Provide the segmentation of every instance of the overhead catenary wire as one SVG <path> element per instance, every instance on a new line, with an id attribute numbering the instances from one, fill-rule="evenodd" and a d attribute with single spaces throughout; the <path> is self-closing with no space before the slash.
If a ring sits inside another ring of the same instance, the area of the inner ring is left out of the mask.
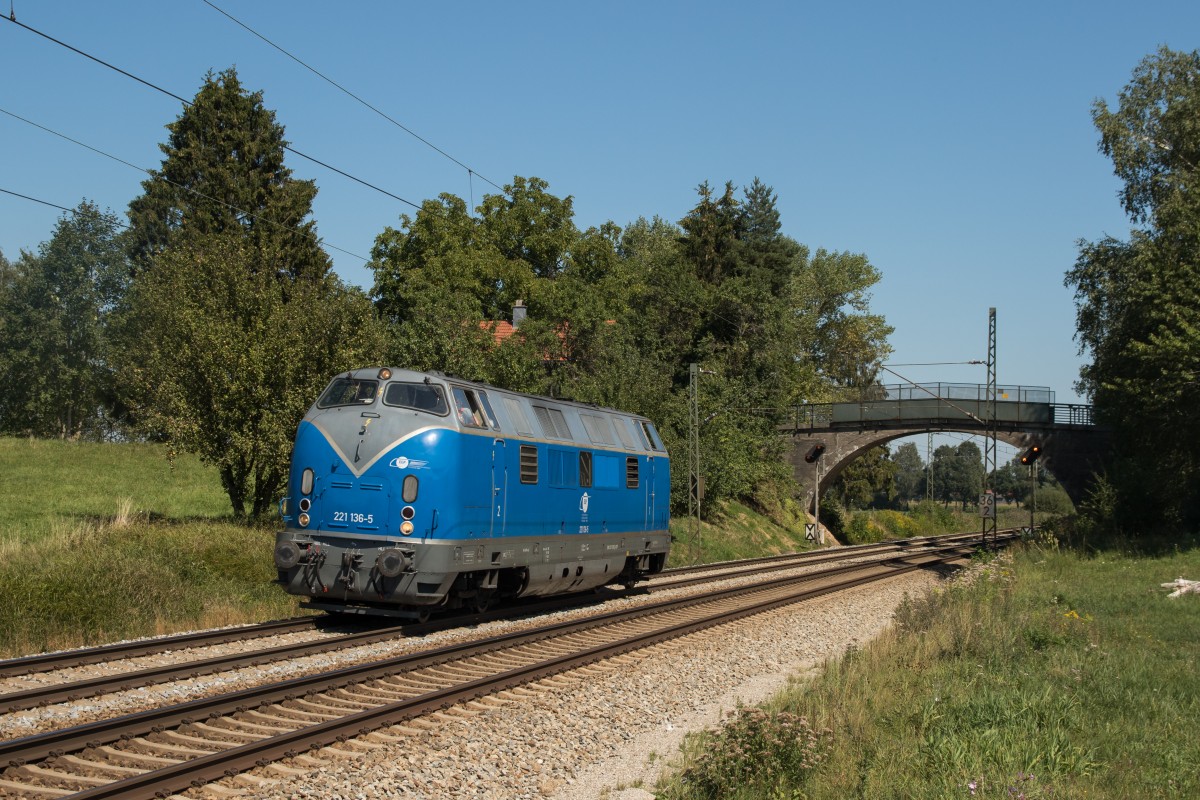
<path id="1" fill-rule="evenodd" d="M 192 188 L 173 181 L 161 175 L 156 175 L 154 171 L 137 165 L 16 114 L 1 107 L 0 113 L 4 114 L 45 132 L 63 139 L 86 149 L 92 152 L 110 159 L 162 181 L 203 199 L 219 204 L 237 213 L 288 232 L 293 233 L 300 232 L 298 229 L 243 209 Z M 315 238 L 318 245 L 332 249 L 365 262 L 369 262 L 367 258 L 324 241 L 313 232 L 307 230 L 307 233 Z"/>
<path id="2" fill-rule="evenodd" d="M 193 106 L 192 102 L 162 87 L 62 41 L 44 32 L 16 20 L 14 16 L 4 17 L 4 19 L 20 27 L 131 79 L 180 102 L 187 106 Z M 420 205 L 389 191 L 285 144 L 282 148 L 299 157 L 321 166 L 373 190 L 419 210 Z"/>
<path id="3" fill-rule="evenodd" d="M 339 90 L 373 112 L 465 170 L 470 182 L 476 176 L 507 195 L 505 189 L 414 131 L 312 66 L 294 54 L 232 15 L 209 0 L 201 0 L 208 6 L 256 37 Z M 471 189 L 473 205 L 473 184 Z"/>
<path id="4" fill-rule="evenodd" d="M 70 208 L 48 201 L 3 188 L 0 188 L 0 192 L 36 203 L 58 209 L 62 211 L 76 215 L 79 213 L 77 209 Z M 130 226 L 119 221 L 115 215 L 109 214 L 114 224 L 126 229 L 130 229 Z"/>
<path id="5" fill-rule="evenodd" d="M 38 29 L 17 20 L 14 14 L 3 18 L 15 25 L 98 64 L 118 73 L 190 107 L 193 103 L 169 90 L 80 49 Z M 297 156 L 317 164 L 373 190 L 392 198 L 420 211 L 422 206 L 387 190 L 379 187 L 316 158 L 299 151 L 288 145 L 284 145 L 285 150 Z M 503 193 L 504 189 L 450 156 L 447 156 L 468 170 L 470 177 L 477 176 L 491 185 L 500 188 Z M 710 316 L 730 324 L 735 323 L 714 309 L 708 312 Z M 673 294 L 672 290 L 660 283 L 657 288 Z M 352 253 L 346 253 L 367 262 L 369 260 Z M 224 14 L 226 13 L 215 6 L 212 7 Z M 240 21 L 230 17 L 241 26 Z M 473 203 L 473 184 L 472 186 L 472 205 Z M 333 248 L 343 252 L 340 248 Z M 141 167 L 134 167 L 141 170 Z M 268 41 L 273 46 L 277 46 Z M 286 53 L 291 57 L 291 53 Z"/>

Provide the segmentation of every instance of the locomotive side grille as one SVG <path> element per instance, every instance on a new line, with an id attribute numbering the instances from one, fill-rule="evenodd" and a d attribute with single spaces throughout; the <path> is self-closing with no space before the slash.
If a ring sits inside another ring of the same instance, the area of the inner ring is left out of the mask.
<path id="1" fill-rule="evenodd" d="M 639 466 L 637 457 L 627 457 L 626 462 L 626 482 L 627 488 L 634 489 L 638 488 L 639 484 Z"/>
<path id="2" fill-rule="evenodd" d="M 564 439 L 573 439 L 564 415 L 561 410 L 537 405 L 533 405 L 532 407 L 545 435 L 549 438 Z"/>
<path id="3" fill-rule="evenodd" d="M 520 450 L 520 479 L 522 484 L 536 484 L 538 481 L 538 455 L 536 446 L 526 445 L 521 445 Z"/>

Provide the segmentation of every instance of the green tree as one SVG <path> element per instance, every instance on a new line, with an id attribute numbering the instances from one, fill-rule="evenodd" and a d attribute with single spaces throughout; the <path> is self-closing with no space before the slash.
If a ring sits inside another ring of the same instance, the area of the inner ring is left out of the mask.
<path id="1" fill-rule="evenodd" d="M 831 488 L 832 494 L 842 507 L 850 510 L 874 507 L 887 507 L 897 495 L 896 484 L 898 464 L 892 460 L 886 447 L 880 446 L 869 449 L 848 465 L 838 476 Z"/>
<path id="2" fill-rule="evenodd" d="M 925 491 L 926 467 L 920 455 L 916 444 L 912 442 L 905 442 L 898 447 L 892 457 L 892 462 L 896 465 L 895 484 L 897 499 L 909 503 L 914 500 L 923 499 Z"/>
<path id="3" fill-rule="evenodd" d="M 477 220 L 469 215 L 463 200 L 445 193 L 436 201 L 426 201 L 414 219 L 402 214 L 400 228 L 387 227 L 376 239 L 369 266 L 375 275 L 372 293 L 377 311 L 389 329 L 388 361 L 415 369 L 435 369 L 477 379 L 486 378 L 485 355 L 492 336 L 479 326 L 481 321 L 497 318 L 499 303 L 496 275 L 504 271 L 504 260 L 496 251 L 481 244 Z"/>
<path id="4" fill-rule="evenodd" d="M 982 454 L 978 446 L 968 440 L 955 447 L 944 445 L 940 446 L 934 451 L 931 469 L 934 488 L 934 496 L 945 503 L 958 502 L 965 508 L 970 504 L 976 502 L 983 488 L 984 468 Z"/>
<path id="5" fill-rule="evenodd" d="M 279 281 L 272 266 L 282 265 L 283 254 L 264 252 L 233 232 L 175 240 L 132 285 L 125 331 L 122 379 L 143 429 L 164 436 L 174 445 L 217 467 L 235 515 L 261 517 L 273 508 L 286 479 L 292 443 L 299 420 L 335 372 L 378 361 L 382 344 L 368 299 L 358 290 L 327 281 Z"/>
<path id="6" fill-rule="evenodd" d="M 994 471 L 990 476 L 989 485 L 998 497 L 1011 501 L 1022 501 L 1026 499 L 1030 490 L 1029 466 L 1020 464 L 1020 456 L 1015 456 L 1013 460 Z"/>
<path id="7" fill-rule="evenodd" d="M 137 271 L 121 316 L 121 386 L 135 420 L 147 435 L 159 436 L 217 466 L 235 514 L 261 516 L 272 508 L 283 487 L 296 425 L 323 385 L 338 371 L 381 361 L 382 338 L 366 295 L 343 285 L 329 270 L 330 262 L 317 240 L 310 206 L 316 190 L 312 182 L 295 180 L 284 164 L 284 129 L 263 105 L 261 93 L 247 92 L 232 69 L 208 76 L 195 99 L 171 125 L 162 169 L 142 185 L 146 192 L 129 206 Z"/>
<path id="8" fill-rule="evenodd" d="M 108 362 L 107 318 L 124 291 L 127 270 L 119 223 L 113 214 L 102 212 L 93 204 L 84 200 L 75 211 L 60 218 L 50 240 L 41 244 L 37 256 L 24 252 L 15 266 L 4 265 L 4 287 L 0 291 L 0 323 L 5 343 L 0 359 L 5 379 L 0 389 L 0 428 L 6 432 L 65 438 L 102 437 L 111 431 L 113 392 L 112 377 Z"/>
<path id="9" fill-rule="evenodd" d="M 130 203 L 131 251 L 140 267 L 170 245 L 176 234 L 203 236 L 236 230 L 262 252 L 280 252 L 279 269 L 289 278 L 324 279 L 332 264 L 318 242 L 315 221 L 308 219 L 317 190 L 314 181 L 296 179 L 284 164 L 285 148 L 284 127 L 276 121 L 275 113 L 264 107 L 262 93 L 246 91 L 233 67 L 216 74 L 208 73 L 196 97 L 168 127 L 170 137 L 160 147 L 165 157 L 160 169 L 142 184 L 144 193 Z"/>
<path id="10" fill-rule="evenodd" d="M 1123 183 L 1121 202 L 1135 227 L 1128 242 L 1109 237 L 1097 242 L 1080 242 L 1080 254 L 1065 283 L 1074 288 L 1077 307 L 1077 338 L 1082 352 L 1092 359 L 1081 370 L 1080 387 L 1094 402 L 1097 419 L 1113 428 L 1119 456 L 1108 469 L 1123 504 L 1123 514 L 1146 527 L 1193 527 L 1200 522 L 1200 420 L 1194 410 L 1200 406 L 1200 124 L 1200 51 L 1176 52 L 1163 47 L 1136 66 L 1131 82 L 1121 91 L 1115 112 L 1102 99 L 1093 106 L 1093 119 L 1101 136 L 1099 145 Z"/>

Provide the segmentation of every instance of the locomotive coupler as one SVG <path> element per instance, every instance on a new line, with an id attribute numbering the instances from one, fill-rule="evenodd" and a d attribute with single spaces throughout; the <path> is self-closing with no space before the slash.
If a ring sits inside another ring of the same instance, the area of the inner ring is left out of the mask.
<path id="1" fill-rule="evenodd" d="M 337 581 L 345 585 L 347 589 L 354 589 L 357 571 L 361 568 L 363 558 L 361 553 L 347 551 L 342 553 L 341 564 L 341 568 L 337 577 Z"/>

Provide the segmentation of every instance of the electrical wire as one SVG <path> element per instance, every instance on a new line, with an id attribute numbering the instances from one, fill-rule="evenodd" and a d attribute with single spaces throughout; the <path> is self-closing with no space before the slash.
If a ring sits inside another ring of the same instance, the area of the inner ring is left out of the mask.
<path id="1" fill-rule="evenodd" d="M 880 365 L 883 367 L 899 367 L 922 366 L 964 365 L 978 365 L 985 364 L 985 361 L 979 360 L 970 360 L 968 361 L 954 361 L 932 362 L 920 362 L 896 364 L 890 364 Z"/>
<path id="2" fill-rule="evenodd" d="M 269 45 L 381 117 L 468 172 L 469 180 L 476 176 L 505 194 L 507 193 L 503 187 L 495 183 L 395 119 L 324 74 L 284 48 L 216 5 L 209 0 L 202 0 L 205 4 L 265 43 Z"/>
<path id="3" fill-rule="evenodd" d="M 58 209 L 65 212 L 77 215 L 79 211 L 44 200 L 6 189 L 0 187 L 0 193 L 6 194 Z M 130 226 L 119 221 L 114 215 L 110 215 L 113 223 L 128 230 Z"/>
<path id="4" fill-rule="evenodd" d="M 288 226 L 271 219 L 240 208 L 192 188 L 173 181 L 148 169 L 139 166 L 42 125 L 0 107 L 0 112 L 45 132 L 53 135 L 148 175 L 205 200 L 219 204 L 237 213 L 266 224 L 274 226 L 286 232 L 296 233 L 302 230 Z M 358 259 L 364 262 L 369 262 L 367 258 L 324 241 L 310 230 L 304 232 L 314 237 L 318 245 L 329 248 Z"/>
<path id="5" fill-rule="evenodd" d="M 10 16 L 2 18 L 54 43 L 170 97 L 190 107 L 193 103 L 166 89 L 66 43 L 19 21 Z M 321 166 L 351 180 L 419 210 L 420 205 L 342 170 L 285 144 L 282 148 L 299 157 Z"/>

